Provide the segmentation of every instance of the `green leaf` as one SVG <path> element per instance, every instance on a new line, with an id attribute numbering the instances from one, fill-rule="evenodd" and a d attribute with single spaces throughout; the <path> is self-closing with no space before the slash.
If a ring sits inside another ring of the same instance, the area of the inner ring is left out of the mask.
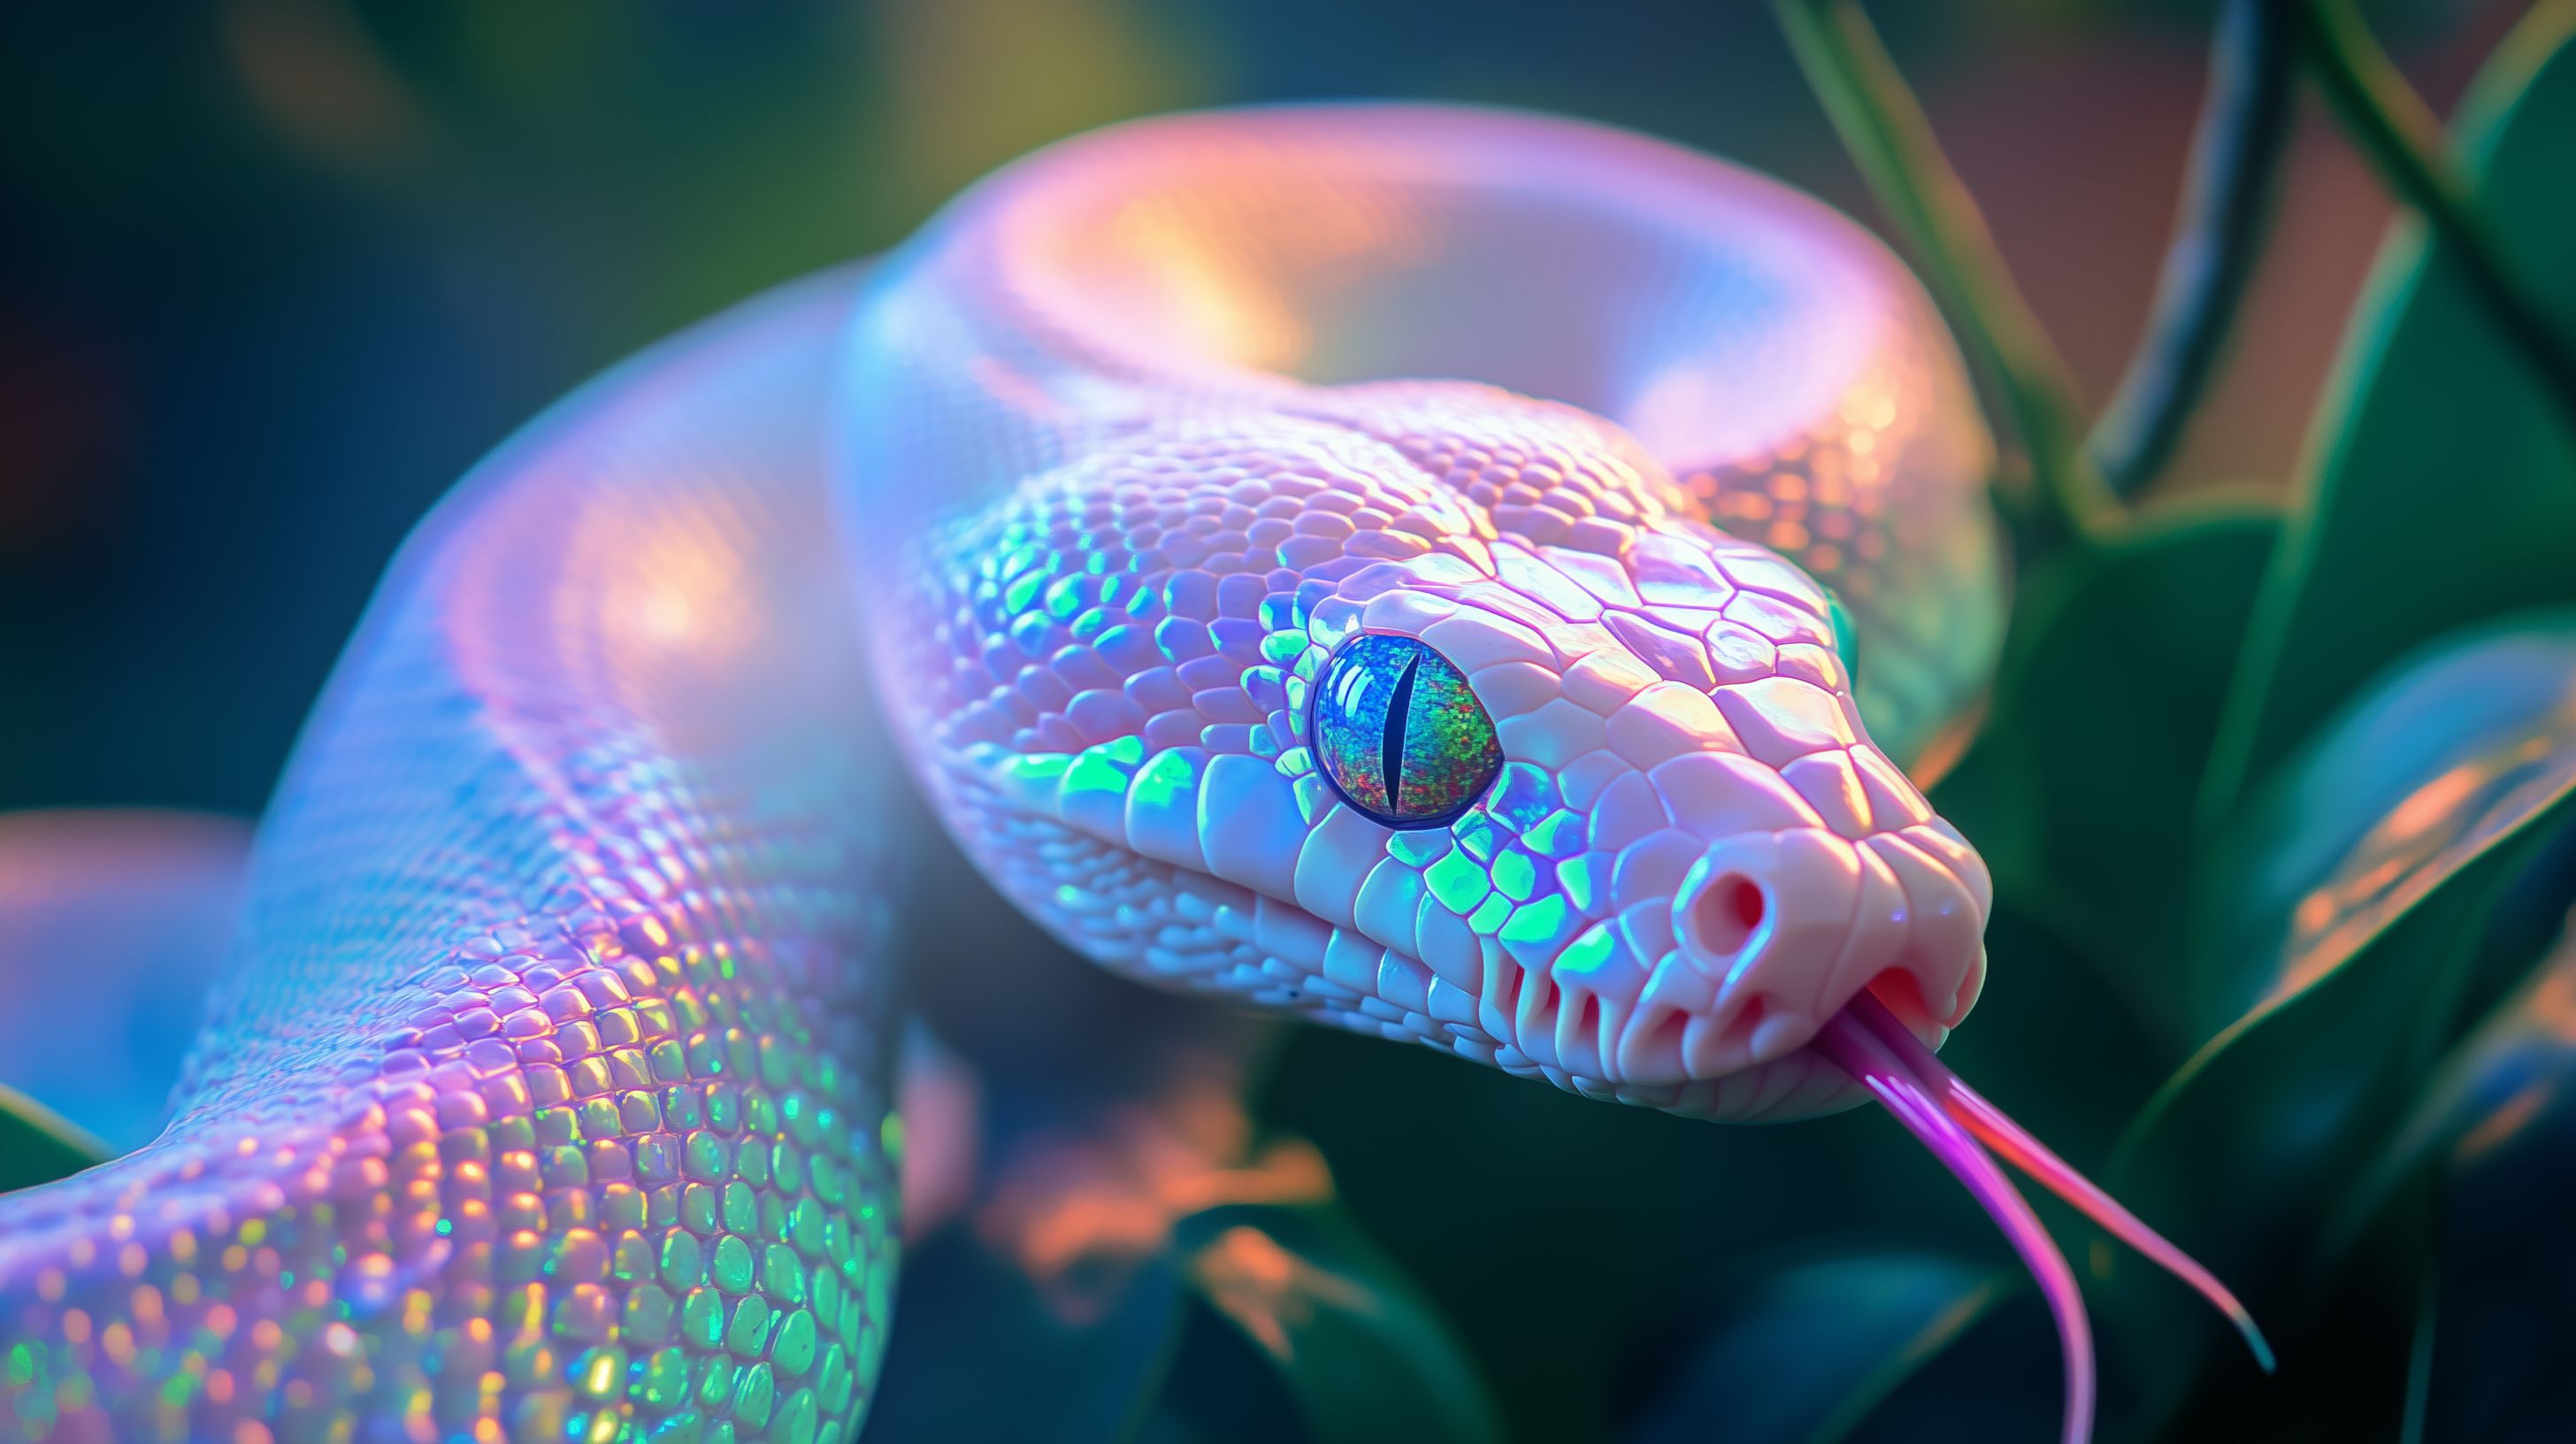
<path id="1" fill-rule="evenodd" d="M 2447 638 L 2392 669 L 2284 767 L 2213 852 L 2204 872 L 2190 981 L 2196 1015 L 2210 1038 L 2160 1095 L 2159 1105 L 2174 1101 L 2206 1069 L 2277 1017 L 2321 992 L 2404 934 L 2415 934 L 2420 966 L 2475 949 L 2483 906 L 2460 915 L 2461 880 L 2528 829 L 2545 835 L 2576 793 L 2576 613 L 2552 611 Z M 2320 1042 L 2361 1069 L 2423 1056 L 2414 1034 L 2340 1034 Z M 2387 1028 L 2426 1023 L 2425 973 L 2381 967 Z M 2307 1073 L 2297 1092 L 2309 1093 L 2346 1069 L 2325 1066 Z M 2417 913 L 2444 911 L 2440 927 L 2417 926 Z M 2506 867 L 2485 892 L 2498 892 L 2514 871 Z"/>
<path id="2" fill-rule="evenodd" d="M 1828 1444 L 1851 1435 L 1901 1384 L 1977 1325 L 2014 1286 L 2009 1277 L 1956 1259 L 1918 1254 L 1871 1253 L 1795 1263 L 1753 1280 L 1728 1301 L 1717 1328 L 1701 1342 L 1628 1440 L 1630 1444 L 1692 1444 L 1721 1437 L 1733 1444 Z"/>
<path id="3" fill-rule="evenodd" d="M 2576 930 L 2570 930 L 2522 985 L 2451 1052 L 2374 1168 L 2371 1183 L 2356 1193 L 2353 1212 L 2372 1211 L 2407 1176 L 2436 1162 L 2451 1172 L 2476 1172 L 2548 1135 L 2544 1122 L 2559 1110 L 2576 1110 Z"/>
<path id="4" fill-rule="evenodd" d="M 2422 1439 L 2561 1438 L 2576 1436 L 2576 1401 L 2563 1386 L 2563 1340 L 2576 1332 L 2576 1247 L 2565 1229 L 2565 1201 L 2576 1188 L 2576 931 L 2568 931 L 2546 961 L 2454 1054 L 2383 1158 L 2353 1211 L 2357 1221 L 2379 1211 L 2399 1185 L 2428 1176 L 2435 1180 L 2440 1205 L 2431 1224 L 2432 1274 L 2421 1317 L 2409 1408 Z"/>
<path id="5" fill-rule="evenodd" d="M 948 1217 L 917 1244 L 906 1238 L 888 1353 L 860 1437 L 864 1444 L 922 1444 L 959 1439 L 1012 1439 L 1037 1444 L 1109 1444 L 1130 1438 L 1157 1398 L 1182 1334 L 1188 1298 L 1158 1200 L 1122 1167 L 1140 1128 L 1174 1104 L 1178 1091 L 1152 1076 L 1121 1078 L 1069 1069 L 1042 1081 L 953 1052 L 952 1037 L 917 1019 L 904 1041 L 900 1103 L 907 1136 L 905 1168 L 924 1168 L 930 1188 L 907 1188 L 907 1202 L 932 1202 L 922 1218 Z M 1105 1021 L 1091 1036 L 1113 1039 L 1123 1059 L 1168 1058 L 1177 1041 L 1131 1016 L 1123 1029 Z M 1033 947 L 997 954 L 998 965 L 1068 964 Z M 932 1200 L 957 1182 L 972 1183 L 969 1197 Z M 1008 1055 L 1011 1065 L 1043 1053 L 1024 1047 Z M 1039 985 L 1038 995 L 1061 1006 L 1065 996 Z M 1229 1096 L 1220 1090 L 1200 1095 L 1222 1107 Z M 990 1386 L 998 1372 L 1012 1379 L 1009 1389 Z"/>
<path id="6" fill-rule="evenodd" d="M 1431 1299 L 1473 1357 L 1518 1440 L 1600 1439 L 1611 1401 L 1627 1398 L 1677 1342 L 1670 1320 L 1702 1316 L 1752 1250 L 1832 1233 L 1863 1237 L 1900 1215 L 1972 1250 L 2000 1247 L 1984 1214 L 1929 1162 L 1911 1136 L 1872 1109 L 1786 1128 L 1738 1128 L 1592 1100 L 1444 1055 L 1329 1028 L 1297 1029 L 1261 1107 L 1264 1129 L 1311 1137 L 1330 1161 L 1336 1193 Z M 2103 991 L 2083 969 L 2028 968 L 2019 939 L 1998 950 L 1988 1007 L 2046 1006 L 2056 989 L 2024 986 L 2072 973 L 2073 991 L 2101 1006 Z M 1972 1074 L 2016 1111 L 2029 1103 L 2028 1071 Z M 2008 1026 L 1982 1030 L 1982 1014 L 1951 1044 L 2012 1048 Z M 2096 1115 L 2122 1116 L 2164 1071 L 2157 1066 L 2112 1108 L 2093 1100 Z M 2049 1093 L 2034 1127 L 2064 1120 L 2073 1088 Z"/>
<path id="7" fill-rule="evenodd" d="M 2134 1109 L 2163 1082 L 2178 1052 L 2144 1022 L 2117 981 L 2119 971 L 2092 940 L 2030 909 L 2028 897 L 2000 896 L 1987 924 L 1988 980 L 1975 1011 L 1940 1050 L 1944 1062 L 2063 1157 L 2090 1171 L 2106 1157 Z M 1890 1134 L 1899 1166 L 1918 1181 L 1930 1164 L 1910 1135 L 1870 1109 L 1861 1116 L 1873 1132 Z M 1996 1244 L 1991 1220 L 1961 1192 L 1954 1198 L 1956 1238 L 1977 1249 Z M 1885 1222 L 1883 1207 L 1867 1224 Z"/>
<path id="8" fill-rule="evenodd" d="M 1178 1259 L 1168 1252 L 1137 1262 L 1131 1271 L 1085 1291 L 1084 1308 L 1072 1311 L 1014 1262 L 992 1251 L 966 1227 L 948 1227 L 904 1259 L 895 1330 L 861 1438 L 862 1444 L 892 1444 L 963 1439 L 1006 1439 L 1041 1444 L 1094 1444 L 1126 1438 L 1154 1395 L 1179 1330 L 1185 1299 Z M 993 1387 L 996 1369 L 1008 1371 L 1010 1387 Z"/>
<path id="9" fill-rule="evenodd" d="M 2576 600 L 2576 420 L 2562 413 L 2548 389 L 2524 369 L 2449 263 L 2411 218 L 2394 229 L 2351 325 L 2335 380 L 2310 442 L 2301 507 L 2267 578 L 2203 801 L 2208 816 L 2221 817 L 2333 710 L 2393 657 L 2449 630 L 2514 610 Z M 2560 4 L 2536 13 L 2477 78 L 2457 127 L 2468 171 L 2508 259 L 2537 282 L 2562 329 L 2576 320 L 2576 171 L 2567 161 L 2566 139 L 2576 127 L 2576 6 Z"/>
<path id="10" fill-rule="evenodd" d="M 2576 818 L 2576 614 L 2551 613 L 2450 638 L 2393 668 L 2280 770 L 2211 857 L 2202 878 L 2208 918 L 2196 929 L 2198 1011 L 2225 1021 L 2139 1116 L 2124 1147 L 2120 1191 L 2148 1217 L 2177 1219 L 2172 1235 L 2239 1288 L 2259 1314 L 2298 1313 L 2290 1295 L 2310 1282 L 2319 1221 L 2385 1136 L 2454 1027 L 2464 986 L 2492 966 L 2490 916 L 2530 861 Z M 2177 1349 L 2172 1368 L 2187 1371 L 2193 1356 Z"/>
<path id="11" fill-rule="evenodd" d="M 2032 548 L 2090 535 L 2112 502 L 2084 447 L 2073 383 L 2065 362 L 2019 290 L 1976 205 L 1932 134 L 1929 122 L 1857 0 L 1775 0 L 1773 9 L 1794 57 L 1877 200 L 1900 230 L 1964 349 L 2011 416 L 2032 475 L 2032 486 L 2007 485 L 1999 493 Z"/>
<path id="12" fill-rule="evenodd" d="M 2192 839 L 2190 802 L 2200 781 L 2247 610 L 2280 526 L 2275 511 L 2238 500 L 2167 509 L 2101 549 L 2074 553 L 2036 573 L 2026 584 L 1986 725 L 1970 754 L 1934 791 L 1934 802 L 1975 841 L 1995 872 L 1998 892 L 2030 913 L 2057 918 L 2117 958 L 2116 979 L 2132 1009 L 2170 1031 L 2179 1016 L 2168 977 L 2184 940 L 2181 908 Z"/>
<path id="13" fill-rule="evenodd" d="M 0 1193 L 52 1182 L 109 1160 L 110 1155 L 105 1145 L 24 1094 L 0 1084 Z"/>
<path id="14" fill-rule="evenodd" d="M 2431 1352 L 2421 1407 L 2428 1439 L 2561 1439 L 2576 1437 L 2576 1399 L 2565 1387 L 2564 1343 L 2576 1333 L 2576 1249 L 2567 1237 L 2565 1203 L 2576 1183 L 2576 1105 L 2563 1085 L 2566 1069 L 2562 1051 L 2556 1087 L 2529 1109 L 2491 1116 L 2462 1140 L 2442 1190 Z"/>
<path id="15" fill-rule="evenodd" d="M 2576 611 L 2531 614 L 2447 638 L 2395 666 L 2256 797 L 2211 857 L 2190 981 L 2195 1017 L 2205 1035 L 2248 1026 L 2341 968 L 2436 888 L 2576 787 Z"/>
<path id="16" fill-rule="evenodd" d="M 1180 1267 L 1168 1252 L 1146 1258 L 1112 1286 L 1089 1290 L 1096 1312 L 1068 1312 L 1017 1264 L 992 1251 L 965 1227 L 946 1227 L 905 1259 L 894 1332 L 859 1444 L 935 1444 L 946 1439 L 1024 1439 L 1032 1444 L 1106 1444 L 1126 1437 L 1153 1396 L 1183 1318 Z M 1010 1388 L 991 1385 L 997 1371 L 1010 1377 Z"/>
<path id="17" fill-rule="evenodd" d="M 1409 1279 L 1336 1208 L 1240 1205 L 1210 1209 L 1182 1221 L 1175 1243 L 1186 1254 L 1185 1273 L 1204 1299 L 1260 1350 L 1288 1385 L 1315 1438 L 1327 1444 L 1403 1441 L 1407 1444 L 1482 1444 L 1502 1438 L 1500 1423 L 1468 1357 Z"/>

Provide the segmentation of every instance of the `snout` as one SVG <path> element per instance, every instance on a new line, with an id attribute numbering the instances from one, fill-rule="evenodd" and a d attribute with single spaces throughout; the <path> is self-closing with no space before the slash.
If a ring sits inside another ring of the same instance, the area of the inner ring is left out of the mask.
<path id="1" fill-rule="evenodd" d="M 1936 825 L 1871 834 L 1856 842 L 1817 827 L 1741 834 L 1713 843 L 1686 873 L 1672 900 L 1672 928 L 1680 960 L 1699 975 L 1707 1001 L 1682 1031 L 1682 1076 L 1704 1080 L 1780 1060 L 1809 1042 L 1824 1022 L 1866 988 L 1922 1035 L 1935 1042 L 1972 1007 L 1983 970 L 1982 935 L 1988 900 L 1982 866 L 1962 841 Z"/>

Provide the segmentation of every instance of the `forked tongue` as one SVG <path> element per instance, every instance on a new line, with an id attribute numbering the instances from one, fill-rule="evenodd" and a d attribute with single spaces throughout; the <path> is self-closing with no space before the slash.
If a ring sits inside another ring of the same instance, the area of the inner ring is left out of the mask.
<path id="1" fill-rule="evenodd" d="M 2066 1389 L 2063 1434 L 2066 1444 L 2081 1444 L 2090 1437 L 2095 1391 L 2095 1370 L 2089 1323 L 2073 1272 L 2035 1214 L 1986 1149 L 1992 1150 L 2211 1301 L 2236 1327 L 2265 1371 L 2274 1368 L 2273 1354 L 2250 1314 L 2221 1283 L 1966 1085 L 1874 997 L 1865 991 L 1827 1022 L 1814 1043 L 1821 1053 L 1863 1085 L 1956 1176 L 1996 1222 L 2029 1269 L 2055 1319 L 2065 1361 Z"/>

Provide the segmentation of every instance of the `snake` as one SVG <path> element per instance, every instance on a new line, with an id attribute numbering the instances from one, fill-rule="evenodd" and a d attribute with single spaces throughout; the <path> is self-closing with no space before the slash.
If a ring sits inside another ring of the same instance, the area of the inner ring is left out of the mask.
<path id="1" fill-rule="evenodd" d="M 1915 780 L 1981 696 L 2004 626 L 2005 554 L 1984 490 L 1994 450 L 1941 317 L 1902 263 L 1860 225 L 1787 186 L 1669 143 L 1569 119 L 1457 106 L 1336 103 L 1146 118 L 1061 141 L 975 184 L 891 253 L 773 290 L 641 354 L 556 405 L 471 471 L 402 544 L 304 728 L 256 836 L 238 918 L 160 1135 L 119 1159 L 0 1199 L 0 1431 L 31 1441 L 809 1440 L 850 1437 L 864 1417 L 892 1323 L 904 1138 L 895 1100 L 897 925 L 919 904 L 920 827 L 943 829 L 987 887 L 1086 959 L 1154 987 L 1431 1048 L 1600 1099 L 1725 1121 L 1781 1121 L 1880 1103 L 1990 1211 L 2048 1299 L 2064 1353 L 2066 1440 L 2090 1433 L 2095 1367 L 2076 1279 L 2003 1166 L 2051 1188 L 2260 1333 L 2226 1289 L 1957 1078 L 1934 1055 L 1983 987 L 1989 871 Z"/>

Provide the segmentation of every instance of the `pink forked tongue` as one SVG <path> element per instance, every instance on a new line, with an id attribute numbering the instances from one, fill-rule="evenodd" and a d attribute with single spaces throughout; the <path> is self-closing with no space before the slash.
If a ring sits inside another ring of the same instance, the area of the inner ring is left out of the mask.
<path id="1" fill-rule="evenodd" d="M 2064 1440 L 2076 1444 L 2089 1438 L 2095 1389 L 2094 1364 L 2089 1325 L 2075 1277 L 2040 1221 L 1979 1141 L 2204 1296 L 2233 1322 L 2266 1372 L 2274 1367 L 2273 1353 L 2249 1313 L 2209 1272 L 2151 1229 L 1960 1080 L 1874 997 L 1865 991 L 1827 1022 L 1815 1041 L 1818 1051 L 1861 1083 L 1951 1171 L 1990 1214 L 2029 1268 L 2056 1321 L 2067 1368 Z"/>
<path id="2" fill-rule="evenodd" d="M 1859 1081 L 1954 1174 L 1997 1223 L 2030 1270 L 2055 1319 L 2065 1360 L 2066 1388 L 2063 1434 L 2066 1444 L 2081 1444 L 2089 1438 L 2094 1405 L 2095 1371 L 2089 1324 L 2075 1276 L 2036 1215 L 1996 1164 L 1938 1104 L 1907 1065 L 1857 1014 L 1869 1000 L 1866 993 L 1827 1022 L 1815 1041 L 1820 1052 Z"/>

